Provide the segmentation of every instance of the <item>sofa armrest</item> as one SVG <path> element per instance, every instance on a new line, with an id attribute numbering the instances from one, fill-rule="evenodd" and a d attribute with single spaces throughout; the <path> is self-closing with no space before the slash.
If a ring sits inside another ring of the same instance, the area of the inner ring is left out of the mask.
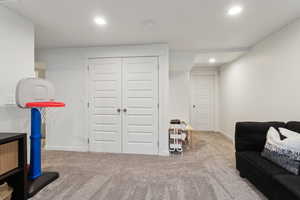
<path id="1" fill-rule="evenodd" d="M 260 152 L 263 150 L 266 140 L 267 131 L 271 126 L 275 128 L 284 127 L 285 127 L 285 123 L 283 122 L 238 122 L 237 124 L 236 122 L 235 133 L 235 144 L 236 152 L 249 151 L 255 151 Z"/>

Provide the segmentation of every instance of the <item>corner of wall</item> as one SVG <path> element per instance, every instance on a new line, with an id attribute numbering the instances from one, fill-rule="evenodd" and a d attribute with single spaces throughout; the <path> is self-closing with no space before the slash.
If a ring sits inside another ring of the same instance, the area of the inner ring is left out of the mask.
<path id="1" fill-rule="evenodd" d="M 224 131 L 220 130 L 217 131 L 217 132 L 224 136 L 232 142 L 234 143 L 234 136 L 229 134 Z"/>
<path id="2" fill-rule="evenodd" d="M 169 156 L 170 155 L 169 151 L 160 151 L 158 155 L 161 156 Z"/>

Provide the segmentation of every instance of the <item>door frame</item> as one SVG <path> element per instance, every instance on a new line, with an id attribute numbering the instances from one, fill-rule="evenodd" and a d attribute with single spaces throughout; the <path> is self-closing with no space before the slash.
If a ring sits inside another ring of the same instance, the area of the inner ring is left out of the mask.
<path id="1" fill-rule="evenodd" d="M 218 120 L 219 114 L 218 107 L 219 103 L 218 100 L 219 96 L 218 91 L 219 86 L 218 85 L 219 80 L 217 70 L 214 69 L 210 70 L 205 69 L 201 70 L 191 71 L 189 79 L 190 81 L 190 85 L 189 90 L 190 96 L 189 115 L 191 124 L 192 126 L 192 119 L 193 113 L 192 115 L 193 109 L 192 90 L 193 90 L 192 86 L 193 76 L 212 76 L 213 78 L 213 90 L 214 88 L 213 94 L 213 98 L 214 104 L 213 102 L 212 120 L 212 130 L 210 131 L 216 132 L 218 127 Z"/>
<path id="2" fill-rule="evenodd" d="M 154 128 L 155 130 L 153 138 L 154 141 L 153 146 L 154 147 L 153 151 L 153 155 L 157 155 L 160 154 L 160 122 L 160 109 L 159 105 L 160 99 L 160 90 L 159 86 L 160 74 L 160 57 L 158 56 L 122 56 L 118 57 L 94 57 L 88 58 L 87 62 L 86 73 L 86 83 L 87 99 L 87 119 L 86 117 L 87 122 L 86 126 L 88 132 L 87 139 L 87 146 L 88 152 L 91 152 L 91 120 L 92 108 L 91 104 L 92 100 L 92 94 L 91 96 L 92 91 L 90 68 L 91 60 L 103 59 L 121 59 L 122 67 L 121 65 L 122 75 L 122 80 L 121 82 L 123 86 L 123 60 L 127 58 L 145 58 L 149 57 L 158 59 L 157 60 L 157 68 L 155 72 L 155 78 L 156 82 L 154 86 L 156 89 L 155 103 L 157 104 L 156 115 L 156 125 Z M 123 137 L 122 133 L 123 127 L 123 120 L 121 120 L 121 146 L 122 152 L 119 153 L 123 153 Z M 123 106 L 123 93 L 122 91 L 121 98 L 121 103 Z"/>

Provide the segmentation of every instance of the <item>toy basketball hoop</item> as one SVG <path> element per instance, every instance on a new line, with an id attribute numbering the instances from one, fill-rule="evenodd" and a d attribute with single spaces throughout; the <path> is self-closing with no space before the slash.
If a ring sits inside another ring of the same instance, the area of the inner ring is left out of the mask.
<path id="1" fill-rule="evenodd" d="M 41 111 L 45 111 L 42 113 L 44 118 L 46 108 L 65 107 L 65 103 L 59 102 L 54 101 L 54 97 L 55 93 L 54 86 L 48 81 L 42 79 L 32 78 L 26 78 L 28 79 L 23 79 L 18 83 L 16 91 L 16 102 L 19 107 L 26 109 L 31 109 L 31 118 L 30 155 L 29 182 L 29 187 L 28 196 L 32 197 L 44 187 L 59 177 L 59 174 L 56 172 L 46 172 L 42 173 L 41 164 L 41 137 L 42 139 L 41 128 L 42 118 Z"/>
<path id="2" fill-rule="evenodd" d="M 46 102 L 30 102 L 26 103 L 26 108 L 40 108 L 55 107 L 65 107 L 65 104 L 63 102 L 59 102 L 50 101 Z"/>

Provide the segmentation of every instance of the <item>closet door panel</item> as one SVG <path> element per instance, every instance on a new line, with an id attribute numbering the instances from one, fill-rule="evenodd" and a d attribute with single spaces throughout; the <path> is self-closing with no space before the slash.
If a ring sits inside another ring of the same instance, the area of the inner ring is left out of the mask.
<path id="1" fill-rule="evenodd" d="M 157 154 L 158 150 L 157 142 L 158 134 L 158 59 L 155 57 L 147 57 L 143 58 L 129 58 L 123 59 L 123 109 L 127 109 L 122 112 L 123 116 L 123 152 L 126 153 L 149 154 Z"/>
<path id="2" fill-rule="evenodd" d="M 121 96 L 122 92 L 122 59 L 96 59 L 90 61 L 89 66 L 90 104 L 89 116 L 90 126 L 89 145 L 90 151 L 103 152 L 113 152 L 118 153 L 122 152 L 122 117 L 120 112 L 118 112 L 122 105 L 122 100 Z"/>

